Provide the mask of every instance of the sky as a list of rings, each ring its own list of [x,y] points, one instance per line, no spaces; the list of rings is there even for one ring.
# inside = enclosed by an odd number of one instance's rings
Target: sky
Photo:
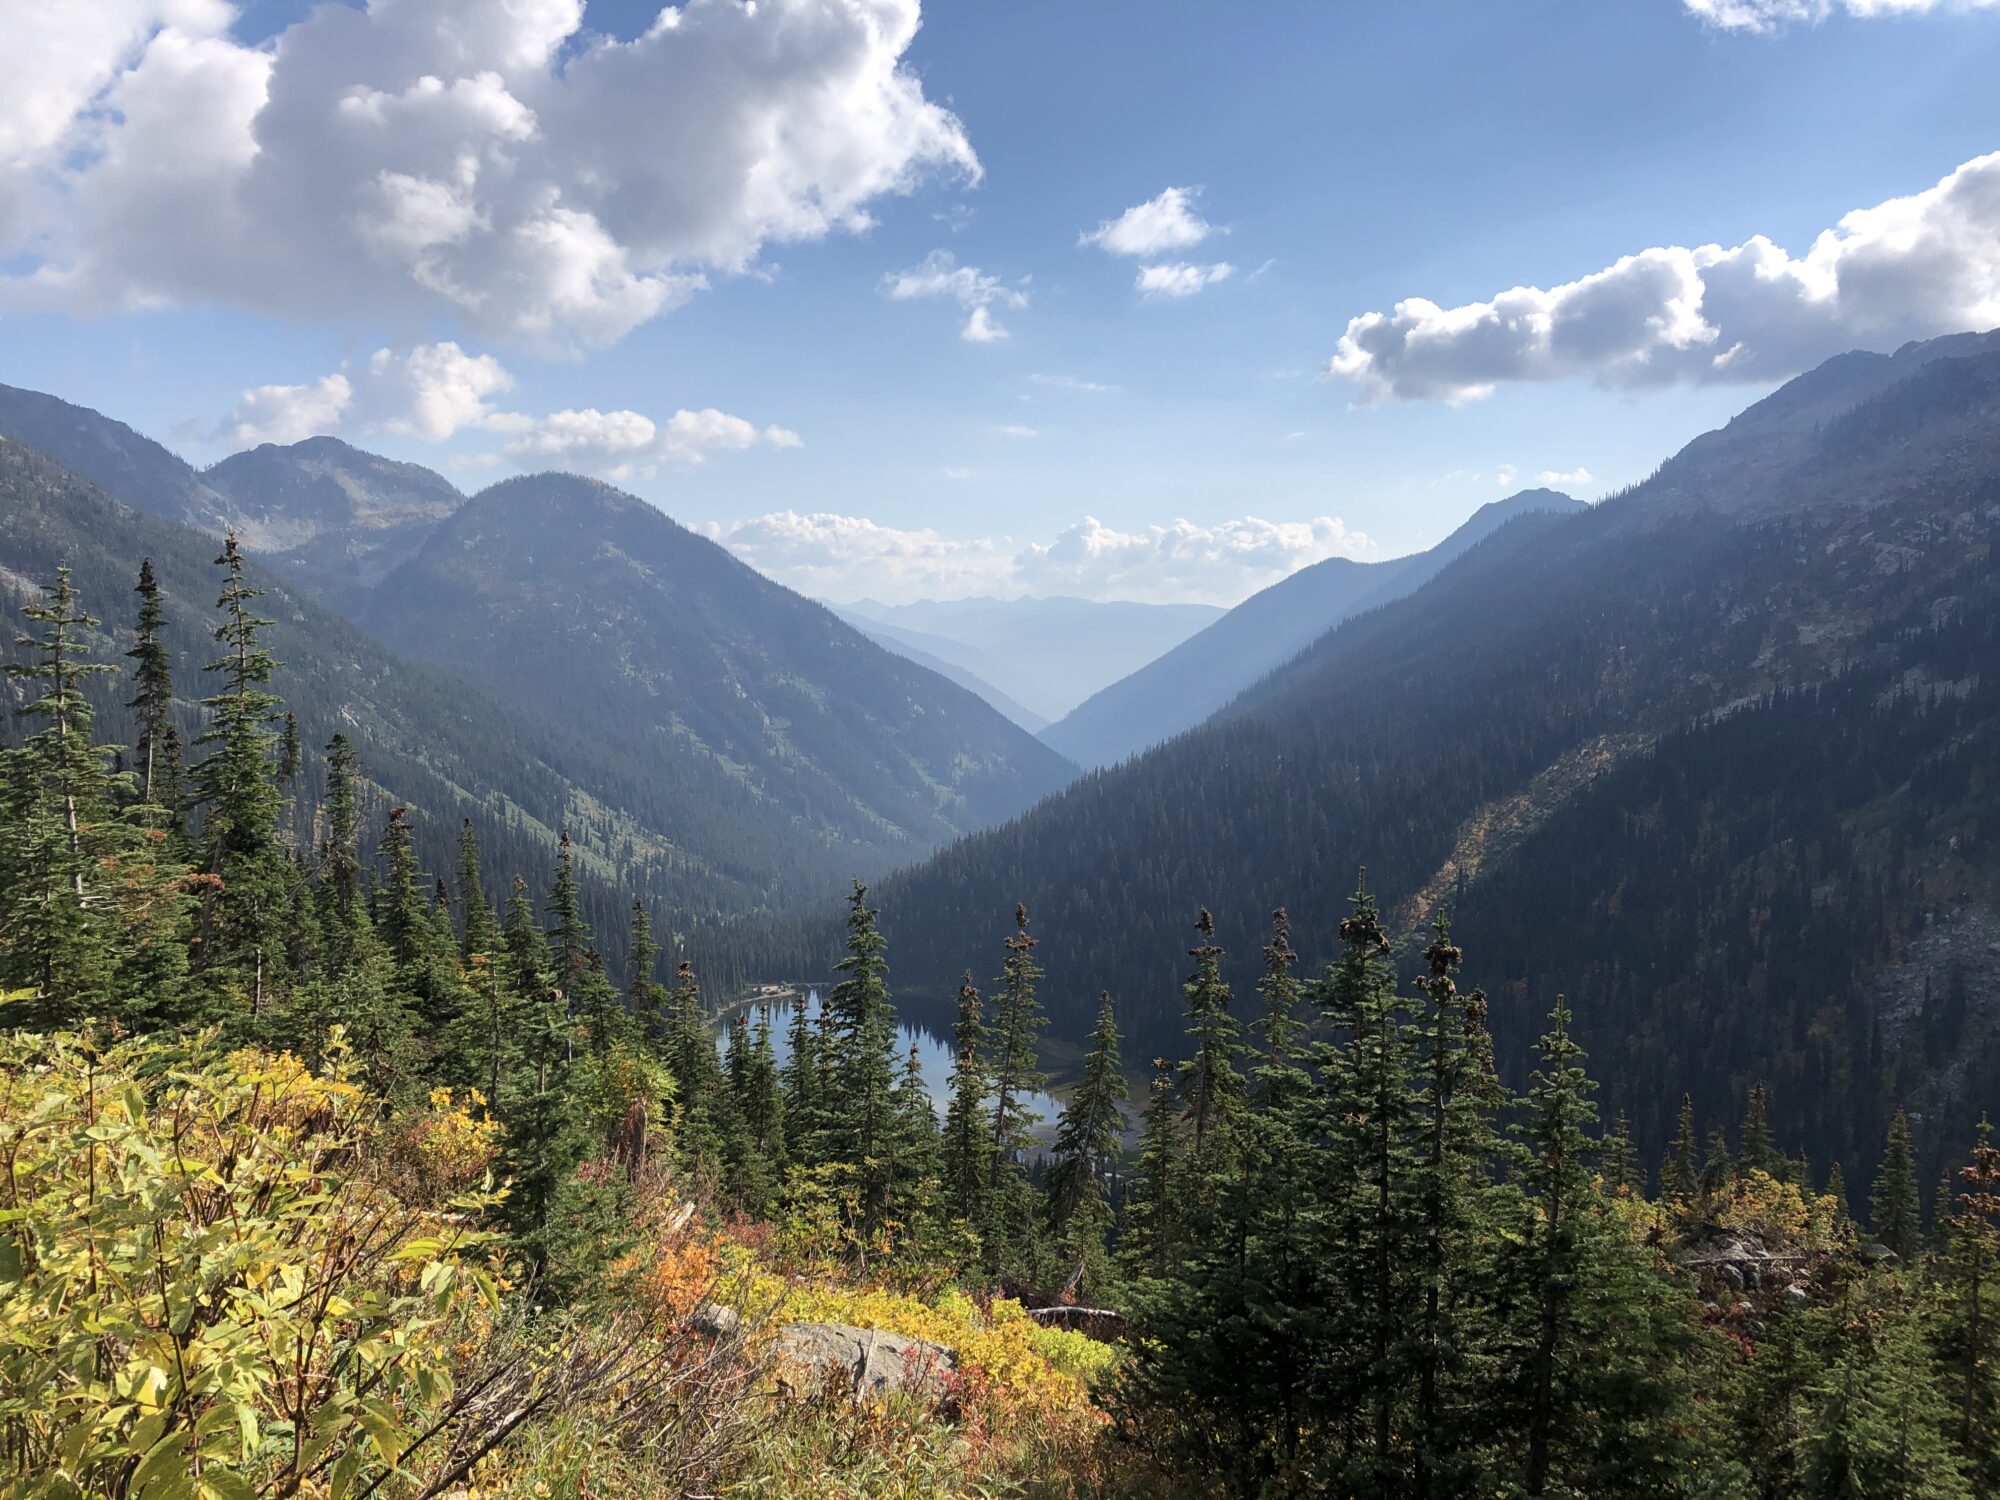
[[[0,0],[0,379],[99,408],[205,465],[245,446],[324,433],[439,469],[468,492],[514,472],[575,468],[620,484],[790,585],[834,601],[1027,593],[1229,604],[1324,556],[1390,557],[1437,541],[1481,504],[1538,483],[1593,500],[1642,478],[1681,444],[1827,356],[2000,321],[2000,0],[1490,0],[1202,5],[1167,0],[757,0],[373,0],[369,5],[281,0]]]

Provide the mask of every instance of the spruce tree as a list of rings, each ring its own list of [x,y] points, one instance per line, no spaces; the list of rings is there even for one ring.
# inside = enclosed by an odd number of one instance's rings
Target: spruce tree
[[[958,993],[958,1009],[953,1032],[953,1070],[944,1132],[941,1192],[944,1210],[966,1225],[984,1226],[987,1191],[991,1176],[991,1143],[987,1127],[987,1077],[983,1061],[984,1021],[981,996],[968,969],[963,976]]]
[[[1634,1196],[1644,1195],[1644,1183],[1626,1115],[1621,1111],[1617,1117],[1612,1131],[1605,1138],[1601,1146],[1600,1175],[1607,1191]]]
[[[889,1215],[907,1228],[930,1214],[935,1206],[940,1168],[940,1136],[935,1110],[923,1073],[920,1046],[913,1041],[904,1060],[903,1069],[892,1096],[890,1174],[888,1193]]]
[[[1203,907],[1195,925],[1201,940],[1188,954],[1195,960],[1194,972],[1183,985],[1187,1031],[1192,1043],[1192,1055],[1181,1067],[1179,1086],[1188,1132],[1189,1151],[1185,1178],[1191,1209],[1212,1207],[1239,1168],[1245,1087],[1239,1066],[1240,1028],[1231,1011],[1232,997],[1219,969],[1223,951],[1214,941],[1213,916]]]
[[[1889,1128],[1885,1153],[1871,1193],[1870,1206],[1871,1225],[1875,1238],[1907,1263],[1913,1259],[1924,1241],[1908,1115],[1899,1109]]]
[[[787,1056],[783,1071],[783,1114],[788,1161],[795,1165],[817,1166],[825,1162],[824,1095],[821,1035],[817,1012],[810,994],[795,996],[787,1025]]]
[[[1969,1163],[1958,1172],[1956,1203],[1939,1205],[1939,1218],[1948,1224],[1950,1236],[1939,1269],[1932,1338],[1946,1382],[1945,1396],[1953,1414],[1946,1426],[1961,1456],[1974,1500],[2000,1498],[2000,1148],[1994,1145],[1990,1126],[1984,1119]]]
[[[22,615],[41,632],[18,634],[16,644],[29,659],[6,666],[7,676],[25,682],[33,696],[17,713],[40,725],[8,759],[6,820],[0,827],[0,959],[0,981],[34,991],[36,1019],[63,1026],[105,1008],[116,961],[103,910],[110,896],[98,889],[102,863],[127,843],[126,830],[112,817],[110,764],[113,748],[92,743],[93,712],[81,686],[88,677],[113,670],[86,658],[86,634],[100,623],[83,609],[71,584],[69,570],[63,566],[40,600],[23,605]]]
[[[271,727],[281,704],[267,688],[276,664],[261,644],[261,630],[271,622],[254,614],[253,603],[264,592],[248,582],[243,555],[232,530],[216,563],[226,571],[219,605],[224,618],[213,634],[223,652],[204,669],[220,676],[221,690],[205,699],[210,726],[196,741],[215,748],[194,770],[197,795],[204,812],[203,841],[207,871],[215,878],[204,901],[196,963],[217,998],[233,997],[255,1016],[266,1005],[283,951],[290,880],[277,835],[283,800],[273,773],[278,736]]]
[[[1785,1160],[1776,1147],[1767,1120],[1765,1086],[1760,1082],[1753,1084],[1749,1093],[1745,1116],[1739,1134],[1737,1165],[1738,1177],[1747,1179],[1751,1171],[1762,1171],[1779,1180],[1787,1176]]]
[[[1685,1204],[1691,1202],[1699,1189],[1700,1181],[1694,1116],[1691,1096],[1684,1094],[1681,1103],[1675,1137],[1661,1165],[1660,1183],[1662,1199],[1669,1203]]]
[[[829,1158],[845,1169],[856,1193],[864,1226],[876,1229],[887,1219],[894,1164],[895,1126],[894,1092],[897,1069],[896,1021],[887,981],[886,941],[877,926],[877,912],[866,903],[867,888],[856,880],[850,898],[846,954],[835,967],[840,977],[828,997],[822,1021]]]
[[[1159,1279],[1168,1275],[1181,1239],[1181,1226],[1176,1212],[1182,1145],[1175,1087],[1176,1064],[1166,1057],[1154,1058],[1147,1105],[1142,1115],[1140,1144],[1121,1239],[1121,1258],[1128,1277]]]
[[[995,1277],[1019,1277],[1036,1263],[1038,1247],[1035,1242],[1036,1217],[1025,1165],[1034,1143],[1033,1128],[1040,1118],[1026,1100],[1046,1082],[1036,1066],[1036,1048],[1044,1018],[1036,987],[1043,973],[1033,957],[1038,941],[1031,933],[1025,904],[1017,903],[1014,917],[1015,931],[1003,941],[1004,957],[991,1036],[992,1048],[988,1061],[994,1100],[986,1220],[983,1230],[986,1270]]]
[[[1065,1287],[1099,1303],[1110,1281],[1107,1237],[1112,1217],[1108,1179],[1120,1154],[1122,1135],[1121,1105],[1129,1096],[1119,1057],[1119,1039],[1111,997],[1107,992],[1100,994],[1100,1007],[1081,1081],[1063,1109],[1044,1186],[1050,1243],[1060,1257],[1058,1268],[1066,1276]]]
[[[656,1046],[666,1039],[668,1028],[668,993],[654,977],[654,964],[662,949],[653,939],[649,916],[642,900],[635,899],[632,908],[628,953],[629,975],[627,989],[628,1009],[641,1034]]]
[[[462,923],[460,945],[461,956],[469,963],[477,954],[496,961],[503,951],[504,937],[498,916],[484,891],[479,841],[470,817],[462,819],[459,843],[457,900]]]
[[[1706,1153],[1699,1181],[1700,1197],[1705,1210],[1712,1213],[1719,1202],[1728,1196],[1735,1176],[1735,1165],[1726,1134],[1720,1126],[1711,1128],[1707,1138]]]
[[[701,1000],[700,984],[690,962],[683,959],[678,965],[668,1002],[668,1027],[662,1055],[673,1078],[678,1108],[675,1143],[684,1170],[698,1177],[709,1177],[728,1166],[728,1113],[723,1076]]]
[[[132,677],[135,695],[127,703],[139,724],[135,751],[139,801],[151,805],[156,799],[158,762],[164,734],[170,723],[173,699],[170,654],[161,637],[164,621],[162,596],[150,557],[143,559],[135,591],[141,599],[136,625],[137,643],[125,655],[134,662]]]

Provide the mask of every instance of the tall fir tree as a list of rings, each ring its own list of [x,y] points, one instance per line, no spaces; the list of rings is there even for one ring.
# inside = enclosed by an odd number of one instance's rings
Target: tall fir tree
[[[1698,1164],[1694,1114],[1691,1096],[1684,1094],[1680,1106],[1675,1136],[1661,1165],[1660,1180],[1662,1198],[1670,1202],[1688,1203],[1692,1201],[1700,1187],[1700,1169]]]
[[[1003,942],[1004,956],[987,1059],[993,1099],[991,1149],[983,1241],[987,1274],[1003,1280],[1030,1275],[1038,1258],[1037,1219],[1026,1169],[1039,1116],[1028,1101],[1046,1082],[1038,1069],[1036,1050],[1045,1016],[1036,990],[1043,973],[1033,954],[1039,940],[1032,935],[1025,904],[1016,903],[1013,932]]]
[[[504,936],[498,916],[486,894],[482,874],[480,844],[472,821],[469,817],[462,820],[458,847],[457,900],[461,925],[460,954],[469,964],[476,955],[485,955],[490,960],[497,960],[503,950]]]
[[[857,879],[850,895],[845,954],[835,967],[839,977],[828,996],[821,1024],[829,1160],[847,1172],[866,1229],[878,1228],[889,1217],[896,1137],[894,1095],[898,1062],[895,1013],[887,981],[887,944],[877,922],[878,912],[867,904],[867,888]]]
[[[132,672],[134,695],[126,705],[133,711],[139,728],[134,755],[140,803],[154,805],[159,787],[157,772],[165,733],[171,721],[173,701],[171,655],[162,638],[165,617],[162,594],[150,557],[143,559],[135,591],[141,601],[136,622],[136,645],[125,654],[134,664]]]
[[[202,836],[207,872],[213,879],[204,902],[195,964],[218,999],[231,998],[255,1016],[265,1007],[280,966],[291,881],[278,836],[283,799],[274,775],[278,736],[272,727],[281,703],[267,688],[277,663],[261,643],[261,632],[270,622],[254,613],[254,601],[264,593],[248,581],[243,555],[232,530],[217,561],[226,576],[218,604],[224,618],[213,634],[222,653],[204,669],[219,676],[221,689],[204,700],[210,725],[196,743],[215,747],[194,770],[195,784],[204,819]]]
[[[656,1046],[665,1040],[668,1029],[668,993],[655,977],[654,964],[662,950],[653,939],[649,915],[642,900],[635,899],[632,908],[628,952],[629,975],[627,989],[628,1009],[641,1034]]]
[[[1765,1087],[1760,1081],[1751,1086],[1738,1141],[1737,1170],[1740,1177],[1747,1178],[1752,1171],[1762,1171],[1781,1181],[1787,1176],[1787,1163],[1775,1144],[1768,1121]]]
[[[787,1054],[782,1074],[785,1136],[789,1163],[809,1167],[821,1165],[825,1159],[825,1090],[822,1061],[822,1039],[819,1012],[810,993],[794,997],[787,1025]]]
[[[953,1037],[953,1070],[944,1132],[941,1186],[945,1211],[965,1224],[977,1227],[984,1226],[986,1198],[991,1178],[991,1140],[988,1129],[988,1080],[984,1063],[984,1020],[982,998],[968,969],[961,980]]]
[[[1100,994],[1100,1007],[1080,1082],[1064,1106],[1044,1184],[1050,1242],[1058,1257],[1057,1268],[1065,1274],[1064,1290],[1101,1304],[1113,1286],[1107,1238],[1112,1220],[1109,1182],[1121,1152],[1123,1125],[1121,1108],[1129,1093],[1120,1062],[1119,1038],[1111,996],[1107,992]]]
[[[1923,1243],[1923,1228],[1908,1114],[1899,1110],[1890,1123],[1884,1156],[1870,1196],[1871,1227],[1876,1239],[1906,1262],[1912,1260]]]

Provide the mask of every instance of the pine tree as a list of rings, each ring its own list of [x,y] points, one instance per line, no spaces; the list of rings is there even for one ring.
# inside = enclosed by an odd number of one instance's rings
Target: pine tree
[[[496,960],[503,950],[504,937],[498,916],[484,891],[479,841],[471,819],[466,817],[461,823],[458,868],[458,904],[462,920],[460,954],[468,963],[478,954]]]
[[[1955,1204],[1940,1202],[1938,1217],[1948,1225],[1950,1238],[1940,1262],[1932,1341],[1946,1380],[1945,1394],[1952,1412],[1946,1427],[1961,1456],[1974,1500],[2000,1498],[2000,1148],[1994,1145],[1990,1124],[1983,1120],[1970,1162],[1960,1170]]]
[[[84,635],[100,623],[82,608],[64,566],[41,600],[23,605],[23,616],[42,632],[18,634],[16,644],[30,659],[6,666],[7,676],[26,682],[34,696],[17,712],[41,725],[18,750],[8,752],[7,815],[0,836],[0,943],[0,979],[36,992],[36,1018],[63,1025],[105,1007],[115,961],[103,911],[109,897],[97,888],[100,863],[127,843],[124,829],[112,816],[109,762],[113,748],[92,744],[94,714],[81,686],[87,678],[112,669],[86,660]]]
[[[1219,969],[1223,950],[1213,942],[1214,926],[1211,914],[1203,907],[1195,925],[1201,940],[1188,954],[1195,960],[1195,971],[1183,985],[1187,1032],[1193,1043],[1192,1057],[1182,1065],[1179,1084],[1188,1131],[1189,1151],[1186,1174],[1190,1210],[1204,1210],[1213,1205],[1239,1166],[1245,1087],[1239,1067],[1239,1027],[1230,1010],[1232,997]]]
[[[787,1029],[787,1056],[783,1072],[784,1126],[788,1160],[794,1165],[816,1166],[825,1162],[824,1095],[821,1037],[817,1014],[810,995],[799,995],[793,1001]]]
[[[363,901],[358,844],[360,819],[358,757],[345,735],[336,733],[327,748],[327,838],[322,854],[321,881],[327,897],[321,908],[322,933],[331,963],[352,962],[366,930],[372,926]]]
[[[969,970],[964,974],[958,993],[958,1008],[953,1035],[953,1071],[944,1131],[941,1191],[945,1210],[963,1223],[977,1227],[985,1224],[986,1195],[991,1176],[991,1144],[987,1129],[987,1080],[983,1060],[984,1033],[982,999]]]
[[[1876,1238],[1906,1263],[1913,1259],[1924,1240],[1908,1116],[1899,1110],[1890,1124],[1885,1153],[1870,1195],[1871,1226]]]
[[[1851,1212],[1843,1169],[1839,1161],[1835,1161],[1830,1170],[1824,1195],[1833,1198],[1836,1225],[1851,1225]]]
[[[894,1093],[897,1065],[896,1021],[887,981],[886,941],[877,926],[877,912],[867,905],[867,888],[856,880],[850,898],[846,954],[835,967],[840,977],[829,995],[822,1018],[829,1159],[845,1168],[855,1189],[864,1226],[872,1230],[886,1221],[894,1166]]]
[[[783,1178],[787,1160],[783,1099],[772,1037],[770,1008],[759,1007],[742,1064],[736,1112],[741,1122],[744,1145],[752,1166],[745,1173],[744,1204],[752,1213],[767,1210]]]
[[[1043,973],[1033,957],[1038,940],[1031,934],[1026,906],[1017,902],[1014,933],[1007,937],[988,1062],[994,1100],[986,1221],[983,1234],[987,1272],[995,1277],[1020,1276],[1037,1258],[1033,1201],[1024,1166],[1034,1143],[1033,1128],[1040,1118],[1026,1100],[1046,1082],[1036,1066],[1036,1046],[1044,1018],[1036,987]]]
[[[1100,1008],[1080,1083],[1064,1107],[1045,1184],[1049,1237],[1067,1271],[1066,1287],[1098,1302],[1110,1279],[1107,1236],[1112,1216],[1108,1178],[1120,1154],[1122,1134],[1121,1104],[1129,1097],[1119,1058],[1119,1037],[1109,992],[1100,995]]]
[[[889,1214],[907,1227],[930,1214],[935,1203],[940,1169],[940,1136],[935,1110],[923,1073],[920,1047],[913,1041],[904,1061],[903,1070],[892,1096]]]
[[[1601,1151],[1600,1175],[1607,1191],[1632,1196],[1643,1196],[1644,1185],[1626,1114],[1621,1111],[1618,1115],[1612,1132],[1603,1140]]]
[[[1176,1069],[1171,1059],[1155,1057],[1147,1104],[1142,1116],[1141,1138],[1121,1242],[1121,1256],[1128,1276],[1160,1279],[1169,1273],[1182,1233],[1176,1209],[1182,1144],[1174,1084]]]
[[[1737,1173],[1740,1178],[1747,1178],[1752,1171],[1762,1171],[1781,1181],[1787,1176],[1785,1160],[1774,1143],[1767,1119],[1765,1089],[1760,1081],[1752,1085],[1744,1118],[1739,1134]]]
[[[172,714],[171,657],[161,637],[164,621],[162,596],[150,558],[143,559],[135,591],[141,599],[136,626],[137,644],[125,654],[133,663],[134,696],[126,704],[134,713],[140,730],[135,748],[138,773],[138,793],[141,803],[153,804],[156,798],[158,757]]]
[[[1718,1202],[1728,1196],[1735,1174],[1735,1164],[1725,1132],[1719,1127],[1712,1127],[1707,1138],[1706,1154],[1699,1182],[1701,1200],[1705,1209],[1712,1212]]]
[[[1669,1203],[1690,1203],[1700,1187],[1694,1116],[1691,1096],[1684,1094],[1681,1103],[1676,1134],[1667,1154],[1662,1162],[1660,1179],[1662,1199]]]
[[[667,1002],[668,1020],[663,1056],[673,1080],[678,1109],[674,1142],[684,1170],[700,1178],[723,1170],[728,1164],[728,1118],[723,1076],[702,1004],[699,982],[690,962],[683,959],[677,966],[674,983]]]
[[[652,936],[649,916],[642,900],[635,899],[632,908],[630,937],[628,947],[629,976],[627,990],[628,1008],[642,1035],[657,1046],[666,1037],[668,1022],[668,998],[666,989],[654,977],[654,963],[662,950]]]
[[[413,829],[402,806],[389,809],[383,836],[377,848],[384,875],[374,894],[373,926],[389,957],[396,994],[407,997],[417,1021],[429,1037],[442,1037],[459,1013],[460,1000],[448,937],[439,931],[432,902],[417,867]]]
[[[288,710],[285,714],[280,734],[276,779],[282,785],[288,785],[299,776],[303,763],[303,753],[300,731],[295,714]]]
[[[224,651],[204,669],[221,677],[222,690],[204,700],[211,726],[196,741],[216,748],[195,770],[196,790],[205,814],[203,836],[208,873],[215,878],[204,903],[196,964],[217,994],[239,997],[254,1017],[264,1008],[284,945],[284,921],[290,907],[288,875],[278,838],[282,798],[273,774],[277,736],[271,728],[280,701],[266,689],[276,664],[260,643],[260,631],[271,622],[254,614],[252,602],[264,592],[248,583],[243,555],[232,530],[216,563],[225,569],[225,585],[217,604],[225,616],[213,635]]]

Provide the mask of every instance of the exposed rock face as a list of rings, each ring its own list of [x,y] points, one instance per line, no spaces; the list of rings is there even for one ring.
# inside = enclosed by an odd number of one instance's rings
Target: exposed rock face
[[[780,1358],[821,1379],[836,1371],[848,1378],[855,1398],[901,1392],[933,1397],[945,1394],[944,1376],[956,1366],[955,1350],[886,1330],[831,1323],[793,1323],[782,1326],[777,1345]]]

